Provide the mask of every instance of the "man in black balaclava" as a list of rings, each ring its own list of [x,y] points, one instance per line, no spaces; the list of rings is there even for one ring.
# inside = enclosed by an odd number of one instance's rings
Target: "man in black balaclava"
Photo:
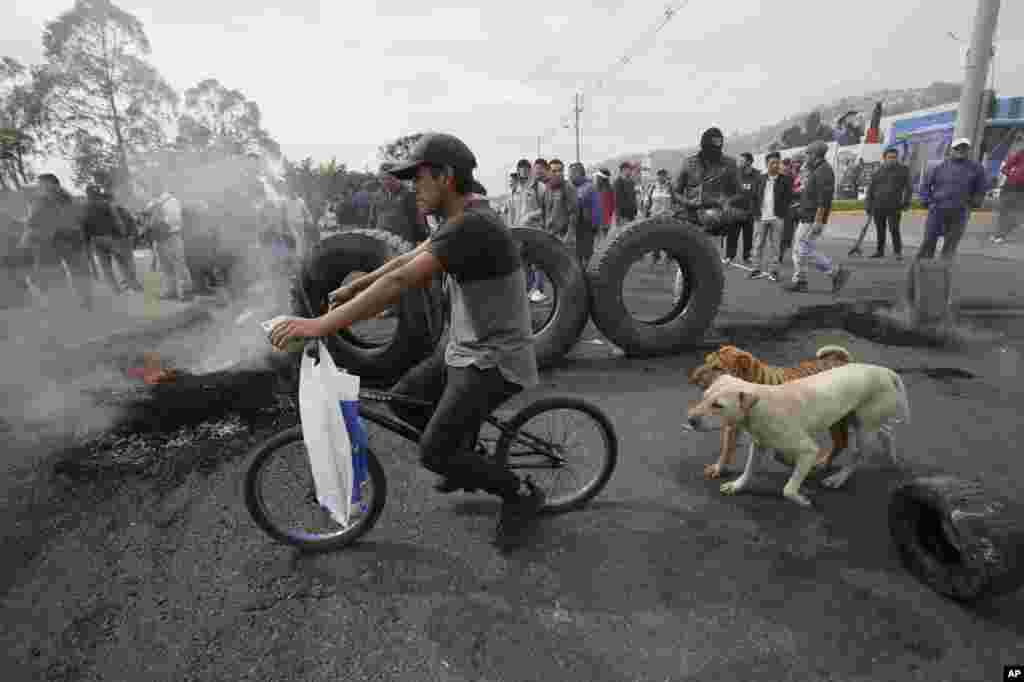
[[[724,137],[720,128],[712,127],[703,132],[700,141],[700,152],[685,159],[675,184],[676,194],[690,214],[691,221],[697,222],[697,210],[704,208],[722,208],[727,200],[738,195],[740,191],[738,165],[735,159],[724,154]]]

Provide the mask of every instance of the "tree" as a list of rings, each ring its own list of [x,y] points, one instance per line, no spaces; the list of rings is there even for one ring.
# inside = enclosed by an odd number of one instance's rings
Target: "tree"
[[[34,176],[30,160],[46,151],[46,135],[49,123],[49,111],[47,107],[47,93],[52,81],[40,67],[28,68],[15,59],[4,57],[0,59],[0,189],[18,188],[31,182]]]
[[[179,96],[146,59],[152,50],[140,20],[107,0],[75,0],[74,7],[46,25],[43,37],[44,54],[55,82],[50,99],[60,132],[58,139],[59,148],[76,168],[76,182],[88,181],[88,172],[101,165],[114,164],[113,169],[127,174],[133,155],[161,147],[165,141],[164,126],[172,121]]]
[[[259,150],[276,159],[280,157],[280,146],[262,126],[260,106],[246,98],[241,91],[228,89],[216,79],[210,78],[185,91],[184,104],[185,110],[177,122],[178,129],[177,144],[195,150],[216,149],[229,154],[243,154],[248,151]]]
[[[398,138],[392,142],[382,145],[378,149],[379,156],[383,159],[395,161],[402,161],[408,159],[414,146],[424,135],[424,133],[409,134]]]

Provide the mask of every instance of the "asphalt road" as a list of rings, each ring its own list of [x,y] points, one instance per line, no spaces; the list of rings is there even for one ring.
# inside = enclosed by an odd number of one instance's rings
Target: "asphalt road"
[[[704,351],[651,361],[616,357],[591,327],[566,368],[549,373],[537,394],[569,392],[593,401],[609,414],[620,436],[620,464],[607,490],[587,510],[544,521],[529,546],[504,556],[489,545],[499,505],[485,496],[435,495],[411,447],[375,435],[373,443],[389,476],[389,503],[376,529],[354,550],[304,558],[266,538],[247,517],[240,492],[246,459],[225,445],[223,466],[192,475],[166,499],[151,497],[143,487],[84,508],[29,563],[15,568],[4,594],[1,665],[6,679],[527,681],[840,680],[997,680],[1004,664],[1024,662],[1024,591],[969,610],[941,598],[903,571],[889,542],[885,514],[888,491],[905,474],[876,459],[841,492],[806,486],[817,508],[804,510],[776,496],[788,472],[773,463],[756,496],[724,497],[701,471],[716,456],[717,434],[688,434],[679,428],[687,403],[698,395],[684,377]],[[956,367],[976,378],[937,381],[915,371],[905,375],[914,418],[897,432],[896,443],[914,473],[941,470],[982,479],[991,489],[1016,495],[1024,468],[1019,455],[1021,318],[993,320],[963,330],[959,351],[886,346],[833,327],[764,336],[763,325],[808,307],[836,304],[820,280],[809,294],[793,295],[731,268],[720,324],[736,342],[769,362],[794,364],[825,343],[843,343],[860,360],[897,368]],[[964,256],[957,281],[961,298],[1020,297],[1019,263]],[[892,261],[862,262],[838,302],[883,298],[899,291],[903,267]],[[655,308],[667,293],[668,274],[642,266],[631,284]],[[848,244],[837,241],[826,248],[844,255]]]

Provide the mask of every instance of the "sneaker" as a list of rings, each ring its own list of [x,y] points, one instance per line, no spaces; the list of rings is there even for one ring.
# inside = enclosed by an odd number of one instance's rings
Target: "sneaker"
[[[1007,242],[1006,241],[1005,237],[999,236],[992,236],[991,239],[991,243],[995,245],[1001,245]]]
[[[902,254],[900,253],[896,253],[895,255],[894,253],[894,258],[896,261],[901,262],[904,260]]]
[[[726,265],[731,265],[733,261],[733,258],[725,257],[723,258],[722,259],[722,263]]]
[[[751,270],[748,276],[749,279],[756,279],[762,276],[763,272],[759,269],[755,268],[756,269]]]
[[[531,480],[525,479],[522,484],[527,488],[527,492],[520,492],[516,500],[506,500],[502,505],[500,518],[496,531],[498,544],[506,545],[522,538],[524,532],[532,526],[546,501],[543,492],[537,488]]]
[[[839,267],[836,271],[832,278],[833,280],[832,290],[834,294],[837,294],[845,285],[851,274],[849,270]]]
[[[541,303],[547,301],[548,297],[544,293],[539,290],[535,290],[531,291],[529,295],[529,300],[534,303]]]
[[[770,281],[777,282],[779,281],[779,273],[774,271],[768,274],[768,278]]]
[[[884,254],[880,252],[876,252],[869,257],[872,259],[880,259],[884,257]]]
[[[806,280],[801,280],[793,282],[785,288],[787,291],[797,293],[806,293],[808,290],[808,284]]]

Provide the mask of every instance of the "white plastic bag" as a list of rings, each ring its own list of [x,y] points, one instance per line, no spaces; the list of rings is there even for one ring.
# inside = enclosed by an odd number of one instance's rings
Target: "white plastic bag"
[[[353,467],[352,448],[342,408],[343,402],[358,402],[359,378],[337,368],[323,342],[319,342],[319,364],[304,353],[300,371],[299,399],[300,417],[304,440],[308,453],[318,502],[329,512],[334,520],[345,527],[349,524],[353,491]]]

